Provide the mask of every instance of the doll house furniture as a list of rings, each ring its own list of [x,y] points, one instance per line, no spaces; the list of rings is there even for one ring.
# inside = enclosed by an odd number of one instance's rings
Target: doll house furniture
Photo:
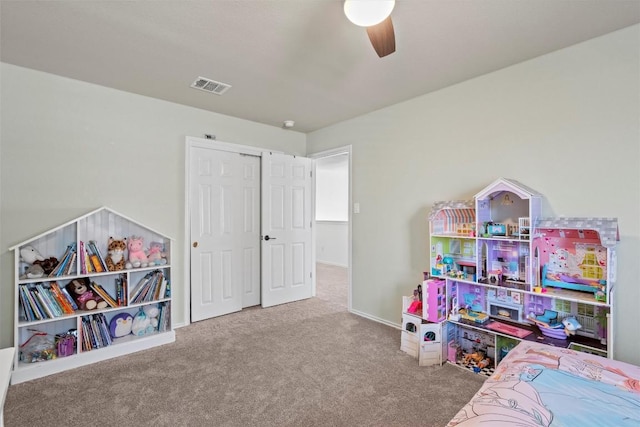
[[[611,317],[616,270],[616,247],[619,237],[617,220],[613,218],[541,218],[542,194],[513,179],[500,178],[483,189],[470,201],[435,202],[430,213],[430,268],[424,277],[425,302],[421,316],[421,322],[440,325],[443,360],[477,371],[477,366],[463,363],[465,354],[486,354],[492,363],[482,371],[489,375],[520,341],[533,341],[547,345],[613,358],[612,332],[613,322]],[[444,290],[434,286],[444,280]],[[445,320],[439,315],[444,308]]]
[[[104,206],[10,248],[15,254],[15,278],[14,345],[16,349],[11,380],[14,384],[175,341],[175,333],[171,324],[171,238],[134,221]],[[107,244],[111,237],[124,238],[134,235],[148,243],[155,242],[163,245],[166,258],[165,264],[114,271],[106,269]],[[131,334],[116,338],[109,333],[109,322],[120,314],[127,313],[134,318],[146,307],[157,307],[159,314],[156,325],[137,337]],[[64,291],[67,284],[78,279],[88,279],[92,291],[105,294],[103,300],[110,300],[106,308],[82,311]],[[45,258],[56,258],[59,266],[49,274],[26,274],[31,268],[20,255],[22,250],[31,247]],[[52,345],[32,351],[28,343],[35,332],[42,334]],[[59,345],[64,340],[65,346]]]

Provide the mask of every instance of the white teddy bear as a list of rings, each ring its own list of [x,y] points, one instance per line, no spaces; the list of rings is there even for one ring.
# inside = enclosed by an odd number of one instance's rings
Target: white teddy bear
[[[157,329],[158,323],[159,310],[157,306],[153,305],[144,306],[143,309],[136,314],[133,320],[131,332],[137,336],[142,336],[149,334],[153,332]]]

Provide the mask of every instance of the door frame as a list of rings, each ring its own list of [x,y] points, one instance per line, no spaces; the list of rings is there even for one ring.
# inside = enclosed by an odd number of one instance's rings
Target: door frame
[[[349,312],[352,312],[352,222],[353,218],[352,187],[352,145],[348,145],[314,153],[308,153],[306,157],[316,160],[337,155],[346,154],[348,158],[348,246],[347,251],[348,261],[347,282],[348,289],[347,296],[348,294],[347,308]],[[315,216],[316,208],[315,204],[316,184],[317,175],[316,170],[316,161],[313,165],[312,200],[312,206],[314,227],[313,238],[314,250],[316,240],[315,235],[316,231],[315,222]],[[314,254],[313,261],[315,267],[316,259]],[[314,296],[315,294],[315,286],[316,282],[314,279]]]
[[[218,141],[209,139],[187,136],[185,147],[185,190],[184,209],[185,219],[183,256],[184,264],[183,278],[185,321],[184,326],[191,324],[191,235],[191,211],[191,207],[189,202],[191,181],[190,176],[191,169],[190,165],[191,151],[192,148],[199,148],[253,155],[261,158],[264,151],[265,152],[283,153],[281,151]],[[313,255],[313,261],[315,264],[315,252]],[[315,238],[313,243],[315,246]]]

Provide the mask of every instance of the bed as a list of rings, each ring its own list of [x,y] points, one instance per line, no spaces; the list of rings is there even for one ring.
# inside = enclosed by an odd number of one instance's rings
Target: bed
[[[594,355],[528,341],[523,341],[510,351],[475,395],[446,426],[483,426],[487,427],[512,426],[550,427],[569,426],[636,426],[640,426],[640,367]]]
[[[599,280],[591,279],[587,279],[570,275],[565,273],[553,271],[545,264],[543,267],[542,276],[542,283],[545,287],[549,286],[554,287],[581,291],[595,293],[602,289],[602,285]]]

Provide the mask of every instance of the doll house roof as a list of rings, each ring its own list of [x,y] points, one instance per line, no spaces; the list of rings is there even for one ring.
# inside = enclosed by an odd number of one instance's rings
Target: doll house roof
[[[33,242],[50,234],[66,228],[67,227],[82,220],[89,218],[93,216],[104,217],[108,222],[125,221],[151,233],[153,233],[163,237],[169,240],[172,240],[172,238],[162,233],[152,229],[113,210],[107,207],[101,207],[78,217],[56,227],[48,230],[27,240],[10,247],[9,250],[15,250],[25,245]]]
[[[536,221],[535,226],[537,230],[576,230],[581,233],[584,230],[592,230],[597,232],[599,238],[602,246],[607,247],[614,247],[620,239],[617,218],[571,217],[561,217],[559,218],[541,218]]]
[[[518,181],[511,179],[503,178],[499,178],[475,195],[475,199],[481,200],[489,198],[494,194],[504,192],[506,191],[511,192],[517,195],[522,199],[542,198],[542,194],[521,183]]]
[[[472,224],[475,220],[475,205],[473,200],[467,201],[443,201],[435,202],[433,205],[429,215],[429,221],[431,221],[441,216],[442,216],[456,223],[462,223],[467,222]]]

